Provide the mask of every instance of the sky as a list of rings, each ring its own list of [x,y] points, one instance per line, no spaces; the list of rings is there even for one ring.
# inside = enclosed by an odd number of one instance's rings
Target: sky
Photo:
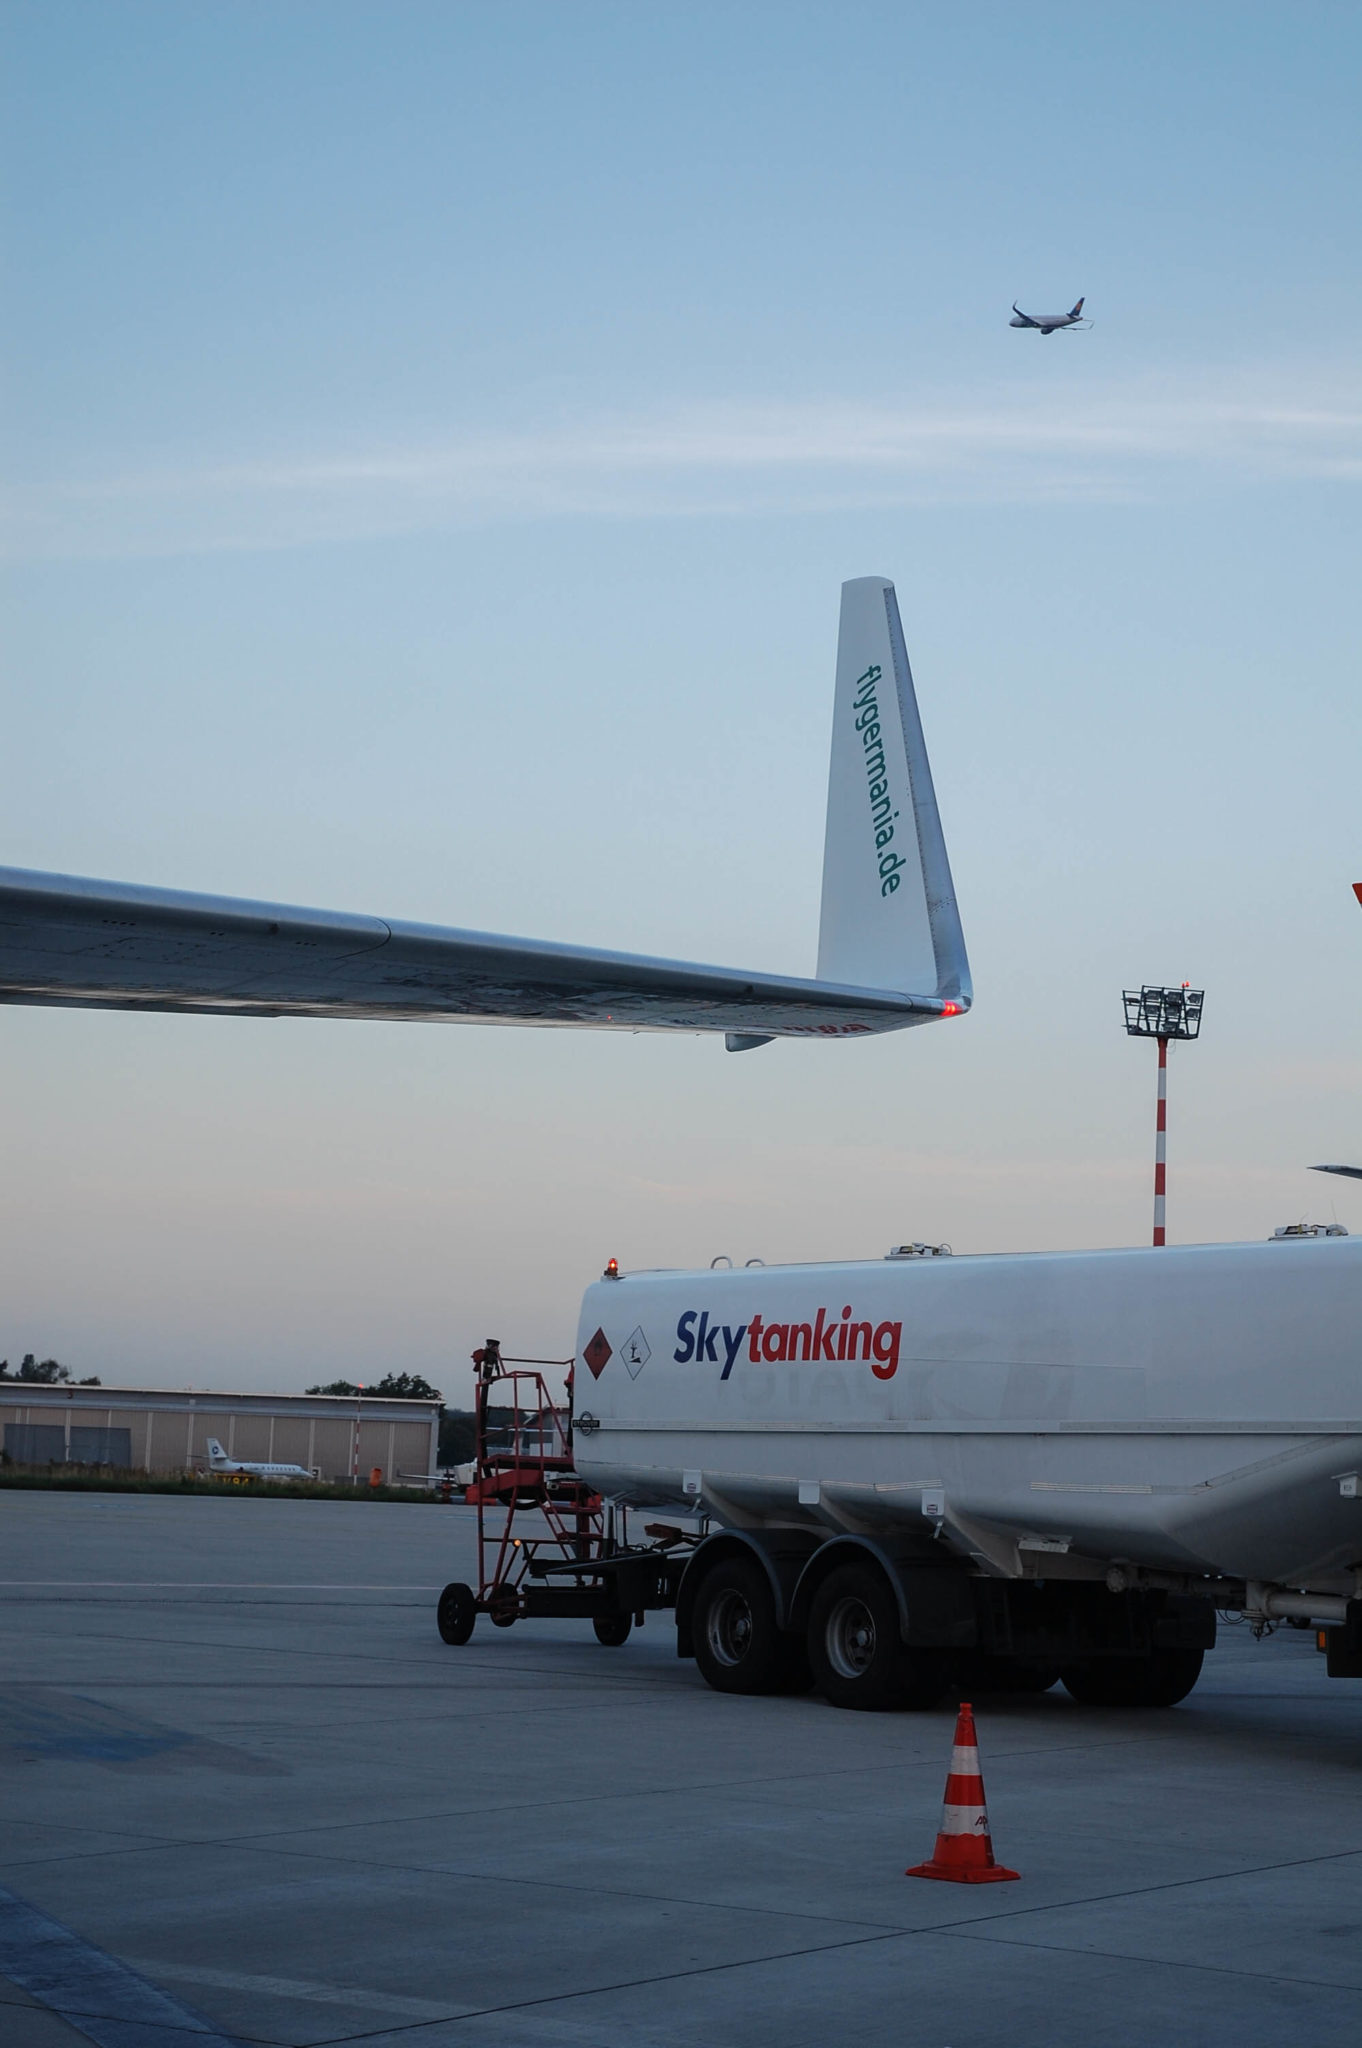
[[[284,1390],[415,1369],[465,1403],[474,1344],[565,1358],[582,1289],[603,1267],[880,1255],[910,1237],[977,1252],[1146,1243],[1151,1221],[1154,1050],[1123,1035],[1122,987],[1188,980],[1207,991],[1202,1040],[1170,1054],[1169,1240],[1256,1239],[1303,1217],[1362,1227],[1362,1185],[1311,1175],[1311,1161],[1362,1160],[1359,598],[1362,14],[1351,4],[709,4],[429,0],[8,0],[0,17],[0,241],[4,267],[1,863],[803,973],[813,972],[839,583],[869,573],[896,580],[974,974],[969,1018],[854,1045],[778,1044],[734,1058],[712,1038],[10,1009],[0,1013],[0,1357],[32,1351],[114,1384]],[[1008,328],[1011,305],[1062,310],[1083,293],[1092,329],[1048,338]]]

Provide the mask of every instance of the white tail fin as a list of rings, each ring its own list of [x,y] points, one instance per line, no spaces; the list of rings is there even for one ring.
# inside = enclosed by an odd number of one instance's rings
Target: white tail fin
[[[817,975],[818,981],[941,998],[967,1006],[971,999],[968,963],[893,584],[883,577],[866,577],[843,584],[836,680]]]
[[[227,1462],[227,1456],[221,1444],[216,1438],[211,1437],[206,1440],[209,1457],[212,1462]]]

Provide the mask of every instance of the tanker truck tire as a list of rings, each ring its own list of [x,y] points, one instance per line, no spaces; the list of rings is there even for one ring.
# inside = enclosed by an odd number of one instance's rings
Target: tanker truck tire
[[[1067,1691],[1080,1704],[1116,1708],[1166,1708],[1177,1704],[1192,1691],[1201,1673],[1205,1651],[1191,1648],[1158,1649],[1143,1657],[1098,1657],[1066,1668],[1060,1675]]]
[[[719,1561],[703,1579],[695,1598],[692,1623],[695,1659],[703,1679],[716,1691],[737,1694],[768,1694],[796,1688],[791,1683],[801,1645],[778,1628],[771,1587],[761,1566],[749,1557],[735,1556]]]
[[[446,1644],[460,1646],[468,1642],[473,1633],[477,1613],[475,1597],[470,1586],[455,1581],[444,1588],[437,1603],[437,1627],[441,1638]]]
[[[898,1601],[883,1574],[872,1565],[849,1565],[830,1573],[814,1597],[808,1629],[808,1655],[817,1688],[833,1706],[873,1712],[898,1707],[925,1709],[935,1704],[947,1686],[948,1664],[941,1652],[908,1649],[901,1640]]]

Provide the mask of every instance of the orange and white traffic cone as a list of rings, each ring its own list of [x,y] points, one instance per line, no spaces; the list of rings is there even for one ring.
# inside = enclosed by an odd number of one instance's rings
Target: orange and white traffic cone
[[[971,1704],[961,1702],[945,1796],[941,1826],[931,1861],[909,1868],[906,1875],[957,1882],[978,1883],[1019,1879],[1020,1873],[999,1865],[994,1859]]]

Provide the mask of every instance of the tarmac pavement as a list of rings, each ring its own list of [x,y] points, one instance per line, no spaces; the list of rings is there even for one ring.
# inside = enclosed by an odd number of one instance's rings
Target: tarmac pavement
[[[1353,2046],[1362,1979],[1362,1682],[1327,1681],[1311,1635],[1286,1629],[1261,1645],[1232,1625],[1184,1705],[1153,1714],[1080,1708],[1064,1694],[975,1700],[996,1853],[1023,1881],[975,1888],[906,1879],[935,1842],[954,1711],[874,1716],[837,1712],[816,1698],[742,1699],[712,1694],[658,1616],[619,1650],[598,1647],[588,1624],[480,1625],[463,1649],[438,1641],[433,1602],[446,1579],[472,1577],[472,1511],[450,1506],[0,1492],[0,2037],[6,2048],[230,2042],[392,2048],[827,2048],[1129,2048],[1146,2043]]]

